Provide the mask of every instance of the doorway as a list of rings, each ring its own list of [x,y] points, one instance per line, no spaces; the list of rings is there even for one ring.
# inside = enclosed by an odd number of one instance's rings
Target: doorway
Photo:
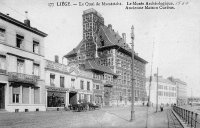
[[[105,106],[110,106],[111,104],[110,105],[111,99],[112,87],[110,87],[104,86],[104,102]]]
[[[5,109],[5,91],[4,84],[0,84],[0,109]]]
[[[72,104],[77,104],[77,92],[69,92],[69,104],[74,105]]]

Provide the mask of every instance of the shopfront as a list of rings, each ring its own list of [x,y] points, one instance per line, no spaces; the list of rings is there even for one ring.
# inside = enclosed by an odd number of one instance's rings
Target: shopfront
[[[63,88],[51,87],[47,87],[47,107],[65,107],[66,103],[66,93],[67,89]]]

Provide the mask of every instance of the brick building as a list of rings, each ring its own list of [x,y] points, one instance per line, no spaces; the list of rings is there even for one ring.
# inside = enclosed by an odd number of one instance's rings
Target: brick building
[[[120,37],[119,33],[114,31],[110,23],[107,27],[104,23],[104,18],[95,9],[89,9],[84,11],[82,16],[83,30],[83,38],[81,42],[74,49],[64,56],[68,61],[68,63],[78,63],[82,67],[93,72],[93,81],[97,82],[96,85],[100,85],[103,91],[104,92],[100,94],[104,97],[100,98],[100,99],[104,100],[104,105],[124,105],[128,104],[131,99],[131,80],[132,74],[131,70],[132,58],[131,60],[132,53],[131,49],[126,41],[126,34],[124,33]],[[134,67],[136,76],[135,85],[135,101],[142,101],[146,100],[145,81],[145,65],[147,62],[136,54],[135,53]]]

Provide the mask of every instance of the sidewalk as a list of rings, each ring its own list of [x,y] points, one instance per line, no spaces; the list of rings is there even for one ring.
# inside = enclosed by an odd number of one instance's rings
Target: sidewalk
[[[148,108],[149,109],[148,116],[148,122],[147,120],[147,107],[135,107],[135,120],[132,122],[130,122],[130,107],[121,107],[117,108],[103,108],[99,110],[90,111],[84,112],[60,111],[39,112],[17,113],[1,113],[0,116],[0,127],[3,128],[8,128],[12,127],[19,128],[29,128],[27,127],[35,128],[39,128],[37,127],[44,128],[97,128],[167,128],[168,124],[167,113],[166,115],[167,110],[164,110],[164,112],[159,112],[155,113],[155,109],[153,108]]]
[[[141,110],[143,111],[137,110],[141,108],[136,108],[135,116],[135,120],[133,122],[129,122],[130,118],[130,111],[122,112],[120,114],[120,108],[119,111],[115,111],[111,113],[112,112],[107,111],[103,118],[104,119],[100,122],[103,124],[103,128],[111,128],[109,127],[116,128],[130,128],[128,127],[135,128],[168,128],[168,121],[167,114],[167,110],[164,110],[164,112],[160,112],[160,111],[156,113],[155,110],[155,108],[147,108],[149,109],[148,116],[147,115],[147,109],[146,107],[142,107],[145,109]]]

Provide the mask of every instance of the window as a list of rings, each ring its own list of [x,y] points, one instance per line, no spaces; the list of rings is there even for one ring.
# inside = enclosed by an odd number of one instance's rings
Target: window
[[[22,88],[22,103],[27,104],[29,103],[29,95],[30,91],[29,93],[29,87],[27,86],[28,87],[24,86]]]
[[[100,90],[98,89],[100,89],[100,85],[96,85],[96,89]]]
[[[40,102],[40,97],[39,88],[34,88],[34,104],[39,104]]]
[[[20,73],[24,73],[24,60],[20,59],[17,59],[17,72]]]
[[[23,44],[24,37],[20,35],[17,34],[16,37],[16,47],[21,48],[22,48]]]
[[[0,42],[5,42],[5,30],[6,29],[0,28]]]
[[[87,82],[87,90],[90,90],[90,82]]]
[[[6,70],[6,56],[0,55],[0,70]]]
[[[50,84],[51,86],[55,86],[54,82],[55,80],[55,75],[54,74],[50,74]]]
[[[37,76],[39,76],[39,64],[35,64],[34,62],[33,67],[33,74]]]
[[[20,87],[18,86],[12,88],[13,94],[13,98],[12,96],[13,100],[12,98],[13,102],[14,103],[19,103],[19,99],[20,91]]]
[[[33,52],[39,54],[39,42],[35,41],[33,41]]]
[[[71,80],[71,87],[74,88],[75,79],[73,77]]]
[[[64,77],[62,75],[60,78],[60,87],[64,87]]]
[[[80,89],[84,89],[84,81],[82,79],[80,82]]]

